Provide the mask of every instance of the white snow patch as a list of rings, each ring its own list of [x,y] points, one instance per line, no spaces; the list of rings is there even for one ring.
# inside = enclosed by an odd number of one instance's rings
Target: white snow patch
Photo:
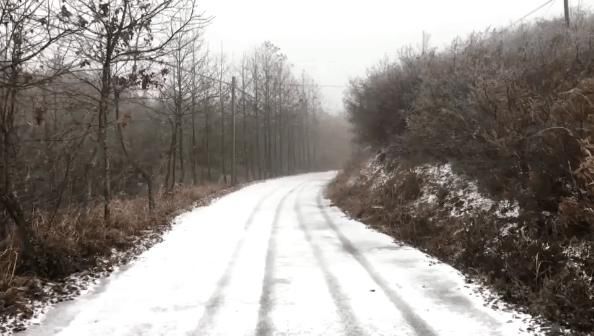
[[[575,242],[567,247],[563,252],[567,257],[580,259],[585,260],[592,257],[592,253],[591,246],[588,242],[584,241],[578,241],[580,242]]]
[[[331,206],[329,215],[343,233],[362,253],[376,269],[380,273],[394,285],[397,292],[405,302],[415,302],[415,309],[422,313],[423,318],[432,321],[432,325],[440,335],[544,335],[545,327],[541,325],[535,317],[517,310],[504,302],[498,294],[478,283],[469,283],[461,272],[421,251],[402,243],[394,242],[393,238],[363,225],[359,222],[349,218],[338,208]],[[486,322],[489,318],[501,325],[495,327]],[[480,316],[487,317],[485,321],[478,322],[472,319]],[[330,207],[330,202],[326,200],[325,204]]]
[[[380,188],[386,184],[393,177],[392,173],[386,171],[384,164],[378,159],[379,155],[373,159],[368,161],[361,171],[361,177],[365,180],[362,182],[371,182],[371,189],[376,190]]]
[[[516,223],[507,223],[507,224],[503,226],[500,230],[500,236],[505,237],[511,234],[513,230],[517,229],[518,228],[518,224]]]
[[[454,173],[450,164],[436,165],[425,164],[414,168],[413,172],[422,177],[423,181],[422,193],[421,197],[417,200],[415,206],[420,207],[426,205],[435,206],[439,198],[438,194],[442,189],[446,189],[447,193],[444,205],[451,209],[450,214],[451,217],[460,217],[478,211],[489,211],[494,210],[497,217],[510,219],[517,218],[520,210],[517,202],[508,200],[496,201],[479,192],[476,182],[468,180],[466,177]]]
[[[7,316],[0,324],[6,331],[0,333],[0,335],[6,336],[14,334],[14,330],[20,330],[41,324],[45,319],[48,313],[59,303],[73,300],[77,297],[92,292],[101,283],[102,279],[119,270],[121,266],[113,265],[106,270],[95,272],[86,270],[69,276],[60,283],[50,282],[39,284],[41,291],[48,296],[40,300],[34,300],[28,299],[23,305],[32,312],[31,318],[25,318],[22,313],[15,316]],[[107,264],[112,263],[108,260],[121,260],[127,257],[127,253],[113,249],[110,257],[101,259],[99,263]],[[147,238],[140,241],[145,243],[151,239]],[[67,293],[62,292],[67,289]]]
[[[591,284],[594,284],[594,274],[589,274],[584,271],[583,262],[590,259],[590,258],[594,258],[594,251],[592,251],[592,247],[589,242],[583,241],[576,241],[567,247],[563,252],[570,260],[567,264],[568,267],[576,272],[580,278]],[[590,290],[589,295],[590,299],[594,297],[594,290]]]
[[[98,259],[98,266],[93,269],[83,271],[70,275],[59,283],[46,281],[42,284],[38,284],[41,290],[47,296],[39,300],[35,300],[27,299],[24,305],[32,312],[31,317],[26,318],[21,314],[14,316],[5,317],[0,324],[5,331],[0,333],[3,336],[9,336],[14,334],[14,330],[21,330],[40,325],[46,318],[48,314],[58,305],[64,302],[72,301],[78,297],[86,295],[94,291],[104,282],[123,268],[130,266],[135,262],[138,256],[136,254],[147,246],[151,246],[157,243],[161,240],[160,234],[152,230],[146,230],[145,234],[140,237],[136,237],[135,247],[126,251],[122,251],[112,248],[110,256]],[[173,225],[177,222],[178,217],[172,220]],[[193,209],[197,209],[201,207],[195,205]]]

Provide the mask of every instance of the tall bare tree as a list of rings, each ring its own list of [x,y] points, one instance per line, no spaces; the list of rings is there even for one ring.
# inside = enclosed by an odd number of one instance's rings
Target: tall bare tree
[[[60,74],[66,67],[62,67],[58,69],[41,69],[46,53],[59,40],[72,32],[72,27],[60,23],[56,18],[56,9],[52,3],[32,0],[13,1],[9,0],[0,0],[0,133],[1,137],[0,196],[0,204],[15,225],[17,234],[27,250],[32,234],[32,229],[26,219],[22,204],[15,189],[21,178],[20,174],[15,174],[19,161],[20,148],[17,130],[17,121],[21,116],[24,106],[21,102],[25,91],[50,80]],[[45,110],[39,109],[39,116]]]
[[[98,96],[97,108],[98,130],[98,147],[101,155],[103,190],[104,218],[106,222],[110,221],[111,184],[110,165],[110,152],[108,140],[108,129],[111,122],[108,117],[111,96],[114,88],[113,77],[113,69],[115,64],[137,60],[154,60],[165,52],[166,48],[177,35],[191,27],[193,23],[202,19],[199,15],[195,14],[195,0],[167,0],[163,1],[147,0],[132,1],[128,0],[116,0],[100,3],[90,0],[63,0],[60,16],[63,22],[76,25],[78,31],[73,40],[77,48],[77,53],[81,59],[81,65],[98,69],[99,81],[85,80],[90,86],[96,89]],[[189,10],[183,17],[183,21],[173,30],[166,29],[170,18],[177,17],[182,8]]]

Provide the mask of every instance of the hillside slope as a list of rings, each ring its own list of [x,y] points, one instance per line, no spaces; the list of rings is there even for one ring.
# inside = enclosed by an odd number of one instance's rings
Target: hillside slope
[[[568,333],[577,335],[588,334],[593,331],[594,286],[592,286],[594,267],[592,260],[593,247],[591,242],[577,239],[566,241],[547,240],[536,236],[525,227],[521,208],[517,202],[508,200],[496,200],[478,191],[476,183],[466,176],[455,173],[450,164],[427,164],[411,167],[404,163],[389,164],[376,158],[342,172],[330,186],[328,193],[333,202],[356,219],[366,223],[379,230],[439,258],[464,271],[471,280],[492,285],[498,294],[495,300],[503,299],[507,303],[518,304],[532,314],[544,317],[555,325],[549,331],[553,335],[569,327]]]
[[[581,332],[594,333],[594,190],[594,19],[590,13],[579,12],[569,29],[561,19],[543,21],[510,29],[490,29],[453,42],[449,47],[418,54],[411,49],[403,50],[397,60],[383,62],[369,70],[366,77],[352,81],[345,100],[347,111],[363,156],[356,159],[334,183],[330,193],[335,202],[356,217],[373,224],[399,239],[409,242],[484,279],[500,289],[507,300],[525,305],[530,311]]]

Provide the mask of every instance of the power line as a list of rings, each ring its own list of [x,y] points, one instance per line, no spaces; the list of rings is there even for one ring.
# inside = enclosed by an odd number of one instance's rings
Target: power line
[[[531,11],[522,17],[511,24],[508,28],[515,26],[518,23],[522,21],[530,16],[534,14],[548,5],[556,1],[557,0],[548,0],[548,1]]]
[[[310,87],[329,88],[344,88],[348,87],[345,85],[341,85],[323,84],[286,84],[284,85],[290,86],[294,86],[301,87],[305,86],[306,87]]]
[[[543,13],[546,17],[547,16],[550,14],[551,10],[551,8],[553,8],[555,4],[556,1],[553,1],[550,6],[547,7],[545,12]]]

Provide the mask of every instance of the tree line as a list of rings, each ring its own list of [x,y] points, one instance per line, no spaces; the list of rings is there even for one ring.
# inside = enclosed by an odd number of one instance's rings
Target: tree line
[[[41,215],[48,216],[48,226],[61,210],[70,207],[88,207],[99,204],[103,207],[103,222],[110,223],[113,198],[129,198],[146,195],[147,212],[155,210],[156,194],[173,194],[178,186],[217,182],[234,183],[326,168],[328,164],[318,149],[323,147],[324,127],[335,122],[335,118],[323,112],[319,87],[304,73],[296,73],[286,56],[272,43],[266,42],[246,52],[239,62],[230,62],[222,51],[218,55],[207,48],[203,33],[212,19],[200,11],[195,0],[67,0],[46,2],[37,0],[0,0],[0,230],[2,241],[13,235],[25,251],[35,238],[32,217]]]

